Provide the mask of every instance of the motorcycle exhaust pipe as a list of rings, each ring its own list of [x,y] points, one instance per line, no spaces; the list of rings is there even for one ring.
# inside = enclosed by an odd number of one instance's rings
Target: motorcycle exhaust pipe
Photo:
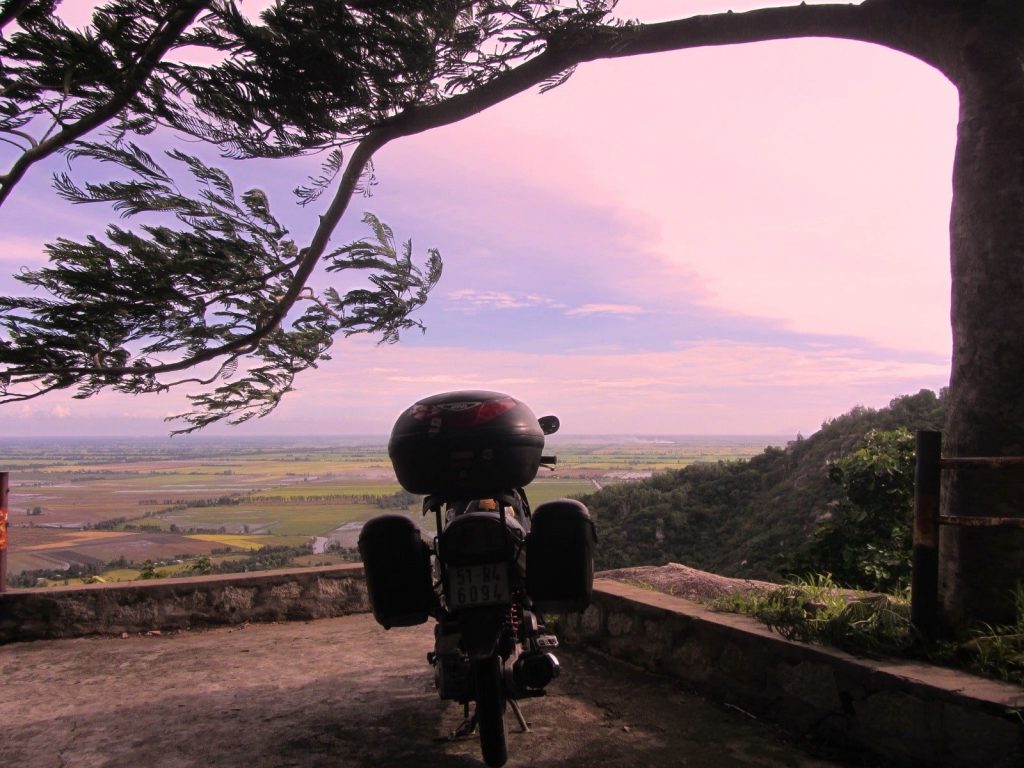
[[[514,663],[512,672],[516,687],[522,690],[541,690],[560,674],[560,665],[553,653],[531,653],[521,655]]]

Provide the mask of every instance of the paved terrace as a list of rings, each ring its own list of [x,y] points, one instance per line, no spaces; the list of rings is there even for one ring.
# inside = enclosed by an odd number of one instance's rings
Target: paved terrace
[[[432,643],[432,625],[385,632],[366,614],[316,620],[260,624],[210,630],[14,643],[0,646],[0,766],[7,768],[186,768],[286,768],[372,766],[444,766],[451,768],[482,765],[476,740],[448,741],[443,738],[461,719],[461,706],[438,700],[425,656]],[[523,702],[533,732],[522,735],[510,711],[507,717],[511,766],[614,767],[659,766],[818,768],[842,765],[879,765],[878,760],[855,761],[811,756],[776,729],[737,710],[710,704],[681,685],[586,650],[560,652],[564,673],[545,698]]]

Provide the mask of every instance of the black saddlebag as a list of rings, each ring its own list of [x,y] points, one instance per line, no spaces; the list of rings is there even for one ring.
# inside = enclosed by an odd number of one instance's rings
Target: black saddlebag
[[[359,537],[358,546],[363,562],[369,598],[375,620],[385,628],[418,625],[426,621],[436,601],[432,585],[429,547],[421,538],[419,528],[414,521],[405,516],[390,514],[376,517],[364,524]]]
[[[576,500],[562,499],[541,504],[533,513],[531,531],[527,540],[527,592],[540,612],[582,612],[591,602],[593,577],[593,555],[596,538],[594,524],[585,505]]]

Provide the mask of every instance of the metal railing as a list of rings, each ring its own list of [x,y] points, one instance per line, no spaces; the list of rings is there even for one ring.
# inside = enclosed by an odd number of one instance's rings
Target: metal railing
[[[0,471],[0,592],[6,591],[7,554],[8,550],[9,484],[9,473]]]
[[[1024,466],[1024,457],[962,457],[942,458],[942,433],[937,431],[917,431],[916,436],[916,452],[911,599],[911,621],[923,636],[930,639],[935,638],[938,632],[939,525],[969,527],[1013,527],[1024,528],[1024,517],[953,516],[940,514],[941,472],[947,470],[1001,469]]]

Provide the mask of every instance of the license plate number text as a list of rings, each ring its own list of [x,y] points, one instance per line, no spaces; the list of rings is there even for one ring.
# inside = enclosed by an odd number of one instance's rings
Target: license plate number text
[[[511,602],[508,581],[508,563],[495,564],[451,567],[449,571],[449,600],[452,608],[462,608],[486,605],[497,605]]]

